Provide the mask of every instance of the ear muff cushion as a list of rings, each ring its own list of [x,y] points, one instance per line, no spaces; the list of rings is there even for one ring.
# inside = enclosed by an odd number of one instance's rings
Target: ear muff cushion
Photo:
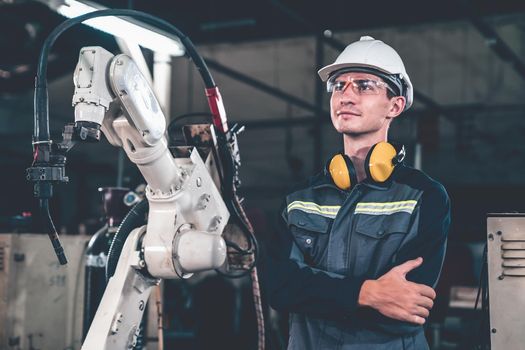
[[[397,156],[397,152],[394,146],[387,142],[379,142],[370,149],[365,162],[365,167],[368,177],[377,182],[385,182],[390,177],[394,170],[395,166],[392,160]]]
[[[352,163],[348,157],[342,154],[336,154],[331,160],[328,165],[328,169],[331,176],[332,180],[337,187],[343,190],[348,190],[357,182],[356,177],[355,170]]]

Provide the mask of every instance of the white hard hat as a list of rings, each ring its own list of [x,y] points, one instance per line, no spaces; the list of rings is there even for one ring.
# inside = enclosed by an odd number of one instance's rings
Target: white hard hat
[[[320,69],[318,73],[323,82],[326,82],[335,72],[343,70],[350,71],[354,68],[360,71],[365,71],[369,70],[373,75],[376,70],[381,78],[385,79],[384,73],[387,79],[386,83],[392,83],[389,78],[394,78],[403,84],[402,94],[406,99],[405,111],[411,106],[413,101],[413,87],[402,60],[398,53],[390,46],[369,36],[362,36],[360,40],[350,44],[344,50],[337,58],[335,62]]]

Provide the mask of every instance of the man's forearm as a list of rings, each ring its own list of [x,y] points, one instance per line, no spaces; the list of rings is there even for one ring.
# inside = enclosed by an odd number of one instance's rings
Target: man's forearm
[[[358,297],[358,306],[370,307],[376,310],[384,316],[397,320],[409,322],[416,324],[424,324],[429,312],[433,305],[433,300],[435,297],[435,293],[432,288],[421,284],[417,284],[406,280],[406,274],[412,270],[418,267],[423,263],[423,259],[420,258],[411,260],[393,268],[388,272],[376,280],[365,280],[362,285]]]
[[[275,309],[283,311],[308,314],[312,316],[330,319],[342,319],[353,316],[357,308],[358,295],[364,280],[356,278],[352,278],[325,272],[321,270],[309,267],[288,259],[277,259],[266,256],[261,263],[260,270],[269,304]]]

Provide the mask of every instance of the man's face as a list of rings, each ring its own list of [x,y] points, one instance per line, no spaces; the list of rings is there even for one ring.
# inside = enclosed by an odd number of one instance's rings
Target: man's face
[[[404,97],[398,97],[388,98],[386,85],[381,78],[371,74],[355,72],[348,72],[338,76],[335,80],[339,82],[340,88],[345,82],[354,80],[355,84],[350,82],[340,91],[334,89],[331,96],[331,120],[336,130],[340,133],[352,135],[356,135],[373,134],[383,129],[387,129],[393,117],[399,115],[402,111],[404,107]],[[369,94],[359,90],[359,81],[368,80],[380,83],[373,85],[377,87],[377,94]]]

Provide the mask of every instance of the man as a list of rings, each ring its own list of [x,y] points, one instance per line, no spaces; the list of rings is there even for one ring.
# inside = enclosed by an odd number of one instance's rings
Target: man
[[[404,148],[386,143],[390,123],[412,104],[413,88],[402,61],[395,50],[381,41],[366,36],[348,46],[333,63],[321,69],[319,75],[331,93],[331,118],[334,128],[343,135],[344,155],[334,157],[325,170],[310,179],[307,184],[287,196],[283,216],[286,233],[280,236],[280,242],[273,242],[268,255],[261,265],[265,288],[270,304],[277,310],[290,312],[289,349],[339,349],[343,350],[366,349],[428,349],[422,326],[433,305],[434,291],[443,262],[450,219],[450,206],[448,196],[443,186],[423,173],[403,164]]]

